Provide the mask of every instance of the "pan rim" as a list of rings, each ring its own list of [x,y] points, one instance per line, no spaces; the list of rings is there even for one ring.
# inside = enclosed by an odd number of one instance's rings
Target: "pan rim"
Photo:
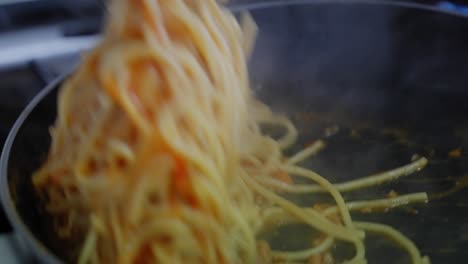
[[[459,12],[440,8],[436,6],[410,2],[386,0],[259,0],[262,1],[257,3],[235,4],[235,3],[227,5],[229,9],[233,12],[241,12],[247,10],[252,11],[269,8],[300,5],[327,5],[334,4],[347,5],[360,4],[372,6],[379,6],[400,7],[427,11],[449,15],[456,16],[462,18],[468,18],[468,13],[466,14]]]
[[[13,232],[17,233],[24,238],[27,248],[34,248],[33,253],[40,259],[46,260],[49,263],[62,263],[43,243],[39,241],[22,219],[19,214],[12,198],[8,182],[8,166],[11,150],[17,135],[24,123],[31,113],[42,100],[54,90],[58,88],[63,81],[68,77],[70,73],[66,73],[53,81],[35,96],[26,107],[15,122],[8,135],[3,147],[0,159],[0,199],[2,206],[9,221],[13,228]]]

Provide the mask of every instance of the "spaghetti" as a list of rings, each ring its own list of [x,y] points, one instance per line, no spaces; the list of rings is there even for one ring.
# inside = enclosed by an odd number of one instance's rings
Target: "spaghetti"
[[[364,232],[378,232],[390,237],[408,250],[414,263],[427,263],[412,242],[390,227],[369,223],[354,222],[349,211],[366,207],[391,207],[411,202],[427,201],[426,193],[372,201],[346,202],[340,193],[372,186],[409,174],[424,167],[428,161],[423,159],[393,171],[343,184],[333,184],[323,177],[297,165],[324,147],[321,141],[288,159],[284,159],[283,151],[294,143],[297,136],[295,128],[287,118],[276,115],[253,97],[249,88],[246,60],[252,49],[256,28],[250,16],[244,13],[242,28],[232,14],[211,0],[114,0],[110,6],[110,14],[102,42],[90,53],[75,74],[61,87],[58,104],[58,117],[51,131],[52,141],[47,162],[33,175],[33,182],[44,202],[46,210],[53,218],[57,234],[64,240],[79,239],[81,246],[74,262],[83,263],[288,263],[313,261],[314,257],[329,253],[330,248],[338,239],[355,245],[355,255],[348,263],[365,263]],[[320,232],[324,238],[315,247],[296,252],[274,251],[257,237],[264,229],[293,222],[305,223]],[[282,192],[305,193],[328,192],[337,205],[324,210],[301,207],[282,196]],[[284,127],[287,133],[281,138],[276,140],[261,131],[264,124]],[[297,176],[313,181],[315,185],[295,185],[290,176]]]

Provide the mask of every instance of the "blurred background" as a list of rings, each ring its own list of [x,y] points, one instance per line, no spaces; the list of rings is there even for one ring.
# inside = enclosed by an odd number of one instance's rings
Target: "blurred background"
[[[15,120],[30,100],[51,81],[72,68],[80,60],[80,53],[93,47],[99,39],[99,33],[105,11],[103,1],[88,0],[0,0],[0,147],[2,146]],[[11,228],[0,209],[0,249],[1,263],[21,263],[14,259],[14,246],[10,237]],[[385,2],[413,4],[420,4],[457,13],[461,15],[468,15],[468,4],[464,6],[464,1],[415,1],[390,0]],[[234,4],[260,3],[269,2],[269,0],[235,0]]]

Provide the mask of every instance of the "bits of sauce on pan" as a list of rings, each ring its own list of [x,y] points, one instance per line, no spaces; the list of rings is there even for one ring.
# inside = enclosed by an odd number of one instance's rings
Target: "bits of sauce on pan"
[[[462,153],[462,149],[461,148],[458,148],[451,150],[448,154],[449,157],[453,158],[457,158],[461,157]]]

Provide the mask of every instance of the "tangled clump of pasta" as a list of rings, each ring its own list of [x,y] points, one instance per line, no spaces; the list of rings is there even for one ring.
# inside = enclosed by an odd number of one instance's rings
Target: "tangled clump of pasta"
[[[82,245],[77,261],[83,263],[275,263],[310,260],[326,252],[337,239],[356,245],[356,256],[349,262],[364,263],[364,230],[383,232],[404,241],[416,262],[425,261],[414,246],[394,230],[375,224],[353,222],[348,210],[368,206],[391,206],[403,201],[425,201],[426,194],[416,194],[397,198],[346,204],[339,191],[377,184],[423,168],[427,161],[423,159],[392,172],[335,186],[312,171],[296,166],[299,162],[312,155],[322,147],[320,142],[288,159],[283,157],[282,150],[293,144],[297,133],[290,120],[276,115],[253,97],[249,88],[246,58],[252,46],[255,27],[248,15],[244,16],[245,27],[240,26],[233,15],[212,0],[114,0],[110,6],[110,15],[103,39],[60,90],[58,116],[52,133],[52,143],[47,161],[34,175],[33,182],[44,201],[46,209],[55,221],[56,231],[62,239],[78,239]],[[279,223],[285,224],[298,221],[305,223],[325,234],[317,247],[297,252],[273,252],[266,242],[256,240],[259,233]],[[338,205],[324,210],[300,207],[280,196],[279,192],[330,192]],[[283,126],[286,131],[284,138],[275,139],[262,132],[261,124]],[[290,175],[309,178],[318,185],[299,185],[293,183]]]

